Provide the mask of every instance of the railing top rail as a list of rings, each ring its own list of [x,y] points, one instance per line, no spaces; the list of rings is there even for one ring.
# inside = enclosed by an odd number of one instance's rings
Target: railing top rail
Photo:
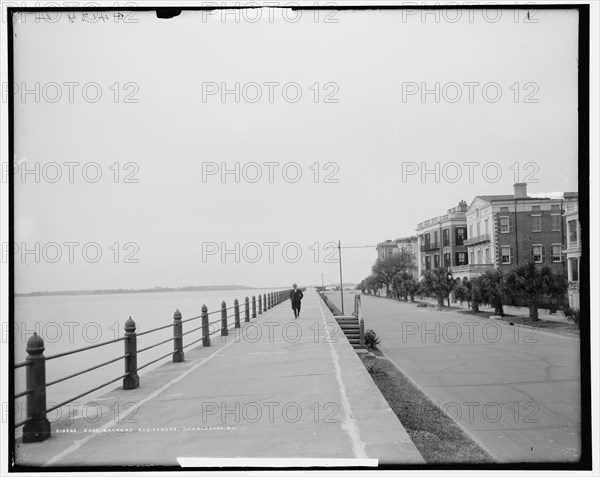
[[[135,333],[138,337],[143,335],[147,334],[164,329],[171,327],[173,327],[174,324],[173,323],[169,323],[169,324],[159,327],[149,330],[142,332]]]
[[[28,366],[32,364],[30,361],[26,361],[18,363],[13,366],[13,369],[17,369],[23,367]]]
[[[121,341],[125,339],[125,336],[118,338],[99,343],[76,349],[59,353],[45,357],[46,361],[85,351],[92,349]]]

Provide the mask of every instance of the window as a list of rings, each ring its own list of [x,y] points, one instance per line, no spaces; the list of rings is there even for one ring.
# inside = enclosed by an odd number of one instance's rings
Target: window
[[[568,222],[569,244],[573,245],[577,245],[578,240],[577,227],[577,221],[575,220],[571,220]]]
[[[552,231],[560,231],[561,221],[561,216],[558,214],[554,214],[551,216],[552,222]]]
[[[485,219],[484,224],[484,232],[485,234],[489,234],[489,220],[487,219]]]
[[[437,255],[434,255],[434,267],[435,269],[439,268],[439,255],[435,254]]]
[[[510,264],[511,262],[511,248],[507,246],[503,246],[502,248],[501,246],[501,260],[502,264]]]
[[[474,263],[474,252],[472,249],[470,252],[470,263]]]
[[[450,245],[449,230],[450,229],[443,229],[443,246],[445,247]]]
[[[541,210],[540,206],[532,206],[532,212],[534,212],[539,213]]]
[[[466,265],[467,263],[467,253],[465,252],[458,252],[457,255],[457,264],[460,265]]]
[[[506,216],[501,216],[500,219],[500,229],[501,233],[509,233],[510,231],[510,217]]]
[[[571,273],[571,281],[577,282],[579,281],[578,274],[579,263],[579,259],[575,258],[570,258],[569,261],[569,265]]]
[[[477,254],[477,263],[480,264],[482,263],[482,250],[480,249],[478,249]]]
[[[480,210],[478,209],[477,208],[475,212],[476,212],[475,216],[476,214],[476,219],[479,219],[480,217]]]
[[[473,232],[473,225],[470,225],[469,228],[469,237],[472,238],[474,237]]]
[[[488,246],[485,250],[485,258],[487,263],[490,263],[490,249]]]
[[[501,207],[500,210],[500,212],[505,213],[509,212],[508,207]]]
[[[476,226],[477,228],[477,236],[480,236],[481,235],[480,224],[481,226],[480,222],[477,222]]]
[[[426,270],[430,270],[431,268],[431,256],[426,256],[425,259],[425,268]]]
[[[466,228],[462,227],[458,228],[456,228],[456,245],[461,247],[464,243],[465,238],[466,240]]]
[[[536,263],[542,263],[543,259],[543,246],[541,245],[533,245],[531,249],[531,259]]]
[[[451,257],[450,253],[445,253],[444,256],[444,267],[448,268],[449,267],[451,266]]]
[[[542,219],[541,215],[533,215],[532,218],[532,231],[535,232],[541,232],[542,228],[541,223],[541,219]]]
[[[551,261],[554,262],[561,262],[561,244],[553,244],[551,247]]]
[[[437,245],[439,241],[438,232],[439,231],[434,231],[433,238],[433,243]]]

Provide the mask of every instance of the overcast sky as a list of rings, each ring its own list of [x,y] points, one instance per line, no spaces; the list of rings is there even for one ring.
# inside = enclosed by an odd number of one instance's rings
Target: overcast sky
[[[324,250],[327,243],[341,241],[343,245],[374,245],[383,240],[415,234],[416,223],[443,214],[462,199],[470,203],[477,194],[511,194],[514,181],[528,180],[528,192],[577,191],[577,12],[538,10],[526,24],[526,11],[503,10],[498,20],[479,11],[448,12],[439,18],[397,11],[338,11],[328,18],[304,10],[299,18],[290,12],[259,10],[236,16],[187,11],[168,21],[146,11],[116,23],[112,12],[105,20],[76,16],[35,20],[33,15],[16,16],[14,27],[15,125],[15,159],[20,169],[15,177],[15,291],[58,290],[228,284],[259,286],[305,285],[338,280],[337,255]],[[343,249],[344,280],[357,282],[368,275],[376,256],[375,248]],[[240,175],[220,176],[222,163],[232,170],[239,166]],[[233,92],[239,83],[239,103],[234,93],[220,96],[224,86]],[[438,172],[421,177],[422,163]],[[250,163],[259,163],[262,175],[255,183],[257,168]],[[25,167],[40,174],[21,175]],[[234,252],[222,257],[223,246]],[[423,86],[433,92],[423,97]]]

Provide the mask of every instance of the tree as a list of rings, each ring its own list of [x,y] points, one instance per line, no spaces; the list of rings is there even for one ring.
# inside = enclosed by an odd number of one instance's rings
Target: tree
[[[529,318],[533,321],[539,321],[538,311],[538,307],[542,297],[545,295],[558,296],[564,296],[567,290],[568,282],[564,272],[554,272],[549,265],[538,267],[532,260],[515,268],[506,274],[504,282],[505,288],[505,293],[512,302],[526,303],[529,310]]]
[[[363,280],[359,285],[362,292],[365,293],[376,295],[377,290],[380,288],[380,284],[376,277],[372,275]]]
[[[498,270],[488,270],[478,278],[480,286],[481,298],[481,303],[494,307],[495,315],[504,316],[503,304],[506,295],[505,291],[504,276],[502,272]]]
[[[444,298],[449,297],[450,292],[455,288],[456,284],[452,276],[444,266],[433,270],[426,270],[421,281],[421,285],[425,292],[432,293],[437,295],[438,305],[441,309],[444,305]]]
[[[412,303],[415,301],[415,295],[419,293],[420,289],[420,282],[413,277],[411,273],[408,273],[404,280],[402,282],[402,289],[407,297],[407,302],[409,296]]]
[[[386,287],[386,294],[389,295],[394,278],[401,273],[415,267],[412,262],[412,255],[406,254],[392,254],[383,259],[379,258],[372,267],[372,274],[377,278],[380,283]]]
[[[458,283],[455,292],[456,298],[461,302],[466,301],[471,309],[475,312],[479,312],[479,306],[483,303],[482,292],[482,285],[479,276],[470,280],[464,276],[462,282]]]

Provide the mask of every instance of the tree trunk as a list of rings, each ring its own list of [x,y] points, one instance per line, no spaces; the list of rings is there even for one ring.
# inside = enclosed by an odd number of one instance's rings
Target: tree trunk
[[[537,305],[531,305],[529,308],[529,316],[530,320],[535,321],[539,321],[538,310],[538,309]]]
[[[438,305],[440,308],[440,309],[444,307],[444,297],[440,295],[438,295],[437,300],[438,301]]]
[[[495,305],[495,314],[500,316],[503,317],[504,315],[503,305],[501,303]]]
[[[415,301],[415,296],[414,294],[410,294],[410,300],[413,304]]]
[[[479,312],[479,304],[480,303],[472,301],[474,302],[471,302],[471,307],[473,312]]]

